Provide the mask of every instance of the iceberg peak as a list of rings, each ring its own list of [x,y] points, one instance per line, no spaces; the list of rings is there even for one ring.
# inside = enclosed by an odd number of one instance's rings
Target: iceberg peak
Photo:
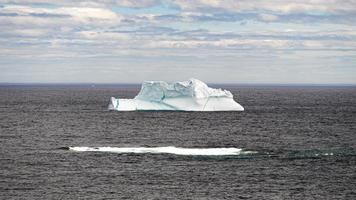
[[[243,111],[244,109],[242,106],[233,100],[233,96],[231,92],[226,90],[212,88],[208,87],[205,83],[197,79],[192,78],[187,81],[169,83],[162,81],[147,81],[143,82],[141,89],[137,96],[133,99],[117,99],[112,97],[109,106],[110,110],[128,111],[135,110],[166,110],[189,111]]]

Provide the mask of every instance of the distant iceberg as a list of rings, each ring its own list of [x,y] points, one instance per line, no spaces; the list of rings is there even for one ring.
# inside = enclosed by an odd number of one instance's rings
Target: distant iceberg
[[[243,111],[244,109],[241,105],[234,101],[232,93],[226,90],[210,88],[202,81],[195,79],[191,79],[188,81],[177,82],[171,83],[167,83],[163,81],[145,81],[142,85],[141,91],[139,93],[134,99],[117,99],[112,96],[108,108],[110,110],[126,111],[147,110],[155,110],[178,111]]]

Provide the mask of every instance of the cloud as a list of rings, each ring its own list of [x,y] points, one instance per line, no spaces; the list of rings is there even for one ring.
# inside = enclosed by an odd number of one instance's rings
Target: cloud
[[[320,23],[337,23],[356,24],[356,0],[349,0],[345,1],[339,0],[302,0],[298,1],[278,0],[265,1],[259,0],[223,0],[172,0],[171,2],[180,8],[184,14],[184,12],[191,12],[200,13],[201,17],[195,17],[196,20],[230,21],[255,20],[253,21],[272,22],[305,23],[317,22]]]
[[[152,23],[154,18],[158,24],[160,20],[161,21],[169,21],[194,22],[240,22],[246,23],[246,21],[253,21],[271,23],[290,23],[301,24],[320,23],[324,23],[347,24],[352,25],[356,24],[356,13],[348,14],[330,15],[324,16],[320,15],[302,14],[276,14],[254,13],[233,13],[229,12],[211,13],[189,12],[184,12],[177,14],[155,15],[151,15],[150,18],[146,18],[147,20],[151,20]]]
[[[341,1],[333,0],[301,0],[297,1],[279,0],[272,0],[268,1],[258,0],[223,0],[225,1],[217,0],[172,0],[173,3],[177,5],[184,10],[205,10],[218,9],[230,11],[235,12],[252,12],[256,11],[263,12],[295,13],[313,13],[317,12],[328,13],[335,13],[352,12],[356,11],[356,1],[354,0]]]
[[[42,4],[42,9],[48,8],[57,9],[67,9],[71,15],[76,14],[75,9],[78,11],[78,15],[82,15],[86,13],[96,14],[98,17],[106,15],[114,15],[112,8],[117,7],[135,8],[139,14],[128,16],[124,19],[127,22],[148,21],[152,22],[153,19],[158,20],[201,21],[224,21],[229,22],[238,21],[242,22],[248,20],[255,21],[268,22],[309,23],[313,22],[322,23],[335,23],[356,24],[356,0],[349,0],[345,1],[339,0],[303,0],[297,1],[275,0],[268,1],[254,0],[223,0],[225,1],[217,0],[73,0],[54,1],[42,0],[0,0],[0,4],[4,4],[4,7],[17,6],[25,10],[31,9],[40,9]],[[165,14],[153,14],[145,13],[144,8],[155,7],[163,10],[168,7],[175,10],[178,12]],[[38,17],[41,16],[61,17],[61,13],[50,13],[47,9],[46,13],[34,13],[33,15]],[[1,16],[9,16],[17,13],[0,13]],[[143,13],[139,13],[141,8]],[[116,12],[117,16],[120,11]],[[65,10],[62,14],[66,14]]]
[[[343,51],[356,51],[356,31],[349,30],[329,31],[294,31],[290,30],[282,31],[252,31],[240,33],[230,32],[226,32],[218,33],[203,29],[195,29],[186,31],[162,26],[145,26],[128,29],[125,27],[115,27],[84,29],[65,29],[61,30],[39,29],[27,28],[29,29],[6,29],[0,33],[0,37],[7,38],[1,42],[6,44],[7,48],[18,52],[20,45],[22,49],[45,48],[65,52],[67,51],[72,52],[76,49],[80,52],[74,55],[89,56],[97,56],[99,52],[106,55],[114,56],[135,54],[148,56],[153,55],[166,55],[175,52],[185,56],[194,55],[201,57],[208,57],[217,53],[216,51],[232,52],[238,50],[257,50],[278,51],[283,50],[294,51],[309,50],[328,51],[332,50]],[[25,51],[28,56],[35,53],[31,51]],[[49,55],[56,55],[54,52],[48,51]],[[46,56],[46,53],[41,53],[41,56]]]
[[[279,17],[275,15],[267,14],[262,13],[262,14],[259,15],[262,21],[270,22],[277,21]]]
[[[98,70],[111,72],[119,66],[122,72],[146,70],[147,72],[164,74],[166,67],[178,73],[181,66],[186,71],[198,66],[197,72],[206,72],[215,77],[211,70],[220,70],[233,75],[229,70],[238,67],[247,70],[250,66],[268,73],[268,66],[276,67],[276,71],[283,70],[285,66],[293,65],[305,68],[309,66],[353,66],[356,52],[356,22],[355,1],[317,0],[286,1],[278,0],[271,1],[245,0],[238,1],[228,0],[144,0],[140,1],[90,0],[68,0],[58,1],[30,0],[0,0],[0,64],[0,68],[8,66],[9,74],[18,74],[21,70],[10,71],[12,66],[27,67],[31,62],[36,69],[49,65],[65,67],[70,71],[70,66],[79,71],[86,68],[86,64]],[[154,70],[160,68],[160,73]],[[91,77],[97,77],[95,72]],[[289,70],[296,70],[290,66]],[[4,78],[3,73],[0,78]]]
[[[0,4],[11,4],[24,5],[39,4],[52,5],[61,6],[78,7],[76,6],[83,7],[95,7],[100,6],[104,7],[113,6],[113,5],[127,7],[140,8],[153,6],[159,4],[159,0],[63,0],[59,1],[47,0],[0,0]]]
[[[24,16],[41,17],[45,18],[46,17],[71,17],[76,20],[81,21],[85,21],[90,19],[107,20],[115,20],[119,17],[117,14],[108,9],[101,8],[79,7],[70,7],[48,8],[43,8],[24,6],[10,5],[6,5],[0,8],[0,12],[4,14],[12,14],[15,16]]]
[[[42,4],[73,7],[82,6],[88,7],[99,6],[111,6],[115,5],[124,7],[141,8],[164,5],[171,5],[178,6],[181,10],[190,11],[201,11],[212,12],[221,10],[233,12],[265,12],[267,15],[269,12],[288,13],[307,13],[311,14],[316,13],[329,13],[334,14],[339,13],[352,12],[356,12],[356,0],[300,0],[296,1],[284,0],[272,0],[268,1],[260,0],[214,0],[63,0],[59,1],[45,0],[0,0],[0,4],[16,4],[21,5],[38,4]]]

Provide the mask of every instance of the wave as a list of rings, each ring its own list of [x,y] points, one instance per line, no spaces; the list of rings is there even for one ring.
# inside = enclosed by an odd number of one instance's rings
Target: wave
[[[223,156],[238,155],[253,154],[258,152],[252,151],[245,151],[239,148],[182,148],[171,146],[165,147],[69,147],[69,150],[83,152],[107,152],[123,154],[125,153],[146,154],[169,154],[182,155],[203,156]]]

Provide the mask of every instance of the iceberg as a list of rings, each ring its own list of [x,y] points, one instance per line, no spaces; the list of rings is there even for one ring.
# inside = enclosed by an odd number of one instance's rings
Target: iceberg
[[[228,148],[183,148],[171,146],[165,147],[69,147],[68,149],[72,151],[85,152],[107,152],[123,154],[127,153],[144,154],[173,154],[177,155],[206,156],[214,156],[235,155],[254,154],[258,152],[252,151],[246,151],[242,149],[230,147]]]
[[[143,83],[140,91],[136,97],[132,99],[118,99],[112,96],[108,108],[109,110],[126,111],[154,110],[171,111],[243,111],[244,109],[240,104],[234,101],[232,93],[229,91],[221,89],[210,88],[202,81],[192,78],[191,80],[171,83],[169,83],[162,81],[146,81]]]

